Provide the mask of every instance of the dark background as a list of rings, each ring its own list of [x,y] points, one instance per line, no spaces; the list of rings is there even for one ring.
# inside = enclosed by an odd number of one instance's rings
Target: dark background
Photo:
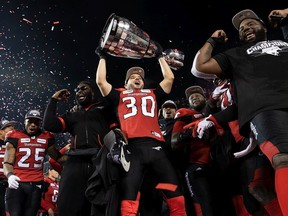
[[[184,52],[185,56],[184,66],[175,72],[175,81],[171,95],[171,99],[179,101],[184,97],[184,92],[187,87],[197,84],[202,86],[207,90],[213,85],[205,80],[195,78],[190,72],[193,58],[197,51],[215,30],[222,28],[228,33],[229,43],[224,48],[234,45],[237,40],[237,31],[232,27],[231,19],[238,11],[249,8],[256,12],[266,22],[267,16],[272,9],[282,9],[287,7],[287,2],[274,0],[250,1],[237,0],[231,1],[226,0],[212,1],[186,1],[140,0],[136,1],[124,0],[101,1],[97,0],[33,0],[27,1],[7,0],[1,0],[0,13],[0,117],[23,122],[25,113],[30,109],[39,109],[43,112],[48,99],[57,90],[61,88],[67,88],[72,91],[80,80],[90,78],[94,80],[99,57],[94,52],[99,43],[103,28],[108,18],[112,13],[130,20],[143,30],[149,34],[151,39],[162,45],[163,49],[176,48]],[[162,79],[159,63],[155,58],[131,59],[110,56],[107,58],[108,80],[116,87],[122,87],[127,69],[133,66],[142,66],[146,72],[146,84],[156,84]],[[74,104],[74,96],[69,101],[60,105],[59,112],[63,112]],[[279,32],[276,30],[269,38],[278,36]]]

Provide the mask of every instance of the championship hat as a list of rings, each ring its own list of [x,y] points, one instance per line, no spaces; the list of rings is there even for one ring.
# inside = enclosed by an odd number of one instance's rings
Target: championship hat
[[[15,126],[17,122],[15,121],[9,121],[5,119],[2,119],[0,122],[0,130],[3,130],[7,127],[11,126]]]
[[[243,20],[248,19],[254,19],[259,21],[264,25],[265,25],[264,23],[253,11],[249,9],[244,9],[246,10],[243,10],[239,12],[235,15],[234,16],[232,19],[232,23],[237,30],[239,30],[240,25]]]
[[[162,109],[169,106],[171,107],[175,107],[173,108],[177,109],[177,106],[175,102],[171,100],[167,100],[162,104],[161,108],[162,106]]]
[[[143,81],[145,77],[145,73],[143,68],[139,67],[132,67],[129,69],[128,70],[126,74],[125,82],[126,84],[132,74],[138,74],[142,77]]]
[[[186,98],[189,99],[190,95],[194,93],[198,93],[204,96],[205,98],[204,89],[203,91],[202,87],[198,86],[192,86],[188,87],[185,91]]]
[[[42,118],[39,111],[37,110],[30,110],[26,113],[25,118],[25,119],[34,118],[41,120],[42,120]]]

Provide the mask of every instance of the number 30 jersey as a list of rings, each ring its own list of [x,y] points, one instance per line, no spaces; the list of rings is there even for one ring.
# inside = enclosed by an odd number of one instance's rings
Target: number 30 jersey
[[[31,137],[22,131],[18,130],[15,130],[8,132],[5,139],[5,143],[9,142],[13,145],[16,150],[15,155],[14,170],[14,174],[22,180],[19,182],[36,182],[44,180],[43,173],[43,163],[46,153],[47,148],[55,143],[54,135],[46,131],[40,133],[35,136],[31,136]]]
[[[156,95],[153,89],[130,90],[122,89],[112,90],[108,96],[108,100],[113,103],[116,103],[113,107],[117,107],[117,113],[118,117],[121,127],[122,131],[124,132],[128,139],[133,138],[146,137],[150,137],[156,139],[160,141],[164,141],[158,122],[158,109]]]

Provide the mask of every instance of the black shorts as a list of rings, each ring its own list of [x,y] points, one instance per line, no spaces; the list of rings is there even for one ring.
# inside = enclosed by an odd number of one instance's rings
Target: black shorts
[[[182,191],[180,190],[178,177],[175,170],[167,156],[167,155],[163,148],[163,143],[155,139],[149,138],[137,138],[135,139],[130,139],[127,149],[130,152],[129,157],[131,165],[130,166],[129,172],[125,172],[123,177],[121,180],[121,190],[122,200],[136,200],[137,194],[140,189],[141,185],[144,175],[144,173],[148,172],[152,174],[155,178],[157,185],[168,185],[176,188],[176,190],[172,189],[168,189],[162,190],[167,198],[171,198],[176,197],[182,195]],[[158,189],[162,189],[159,186]]]
[[[273,156],[278,153],[288,153],[288,126],[287,122],[288,118],[288,110],[271,110],[269,111],[265,111],[258,114],[252,119],[250,126],[251,130],[254,134],[256,139],[259,144],[262,151],[269,159],[271,161]]]

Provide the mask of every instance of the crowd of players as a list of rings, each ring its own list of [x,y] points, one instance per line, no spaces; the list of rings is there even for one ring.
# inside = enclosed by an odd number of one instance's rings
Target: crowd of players
[[[226,216],[271,215],[275,216],[288,215],[285,187],[278,178],[285,179],[286,157],[286,150],[279,145],[279,152],[272,148],[274,155],[267,152],[266,145],[273,145],[273,141],[260,143],[256,133],[243,136],[240,131],[238,118],[230,117],[232,108],[240,113],[239,98],[239,88],[236,95],[233,80],[222,78],[217,66],[214,73],[219,77],[210,74],[202,67],[205,57],[201,51],[196,55],[192,70],[193,74],[203,78],[213,78],[216,87],[211,91],[200,86],[190,86],[185,90],[186,103],[177,104],[169,98],[174,78],[173,73],[164,58],[160,48],[156,55],[164,78],[156,88],[144,89],[145,71],[140,67],[132,67],[127,71],[124,88],[114,88],[106,79],[106,55],[98,47],[96,51],[100,59],[96,74],[96,81],[86,80],[79,82],[75,90],[76,105],[63,114],[57,113],[58,102],[67,100],[72,94],[66,89],[61,89],[52,95],[42,116],[38,109],[28,110],[25,116],[23,129],[16,129],[16,122],[2,119],[0,132],[1,144],[0,149],[1,215],[16,216],[50,215],[68,216],[79,215],[86,216],[91,215],[100,216],[132,215],[209,216],[217,215]],[[237,15],[233,22],[243,40],[249,43],[266,34],[266,28],[259,17],[250,10],[244,10]],[[226,40],[225,32],[217,30],[201,49],[211,52],[213,48]],[[272,25],[288,18],[288,9],[272,11],[269,16]],[[55,141],[55,134],[68,132],[71,136],[71,142],[60,150]],[[277,107],[277,110],[287,109],[287,107]],[[267,53],[279,57],[279,53]],[[98,97],[99,88],[103,97]],[[276,41],[279,45],[287,43]],[[259,124],[259,119],[254,123]],[[279,125],[274,126],[279,130]]]

